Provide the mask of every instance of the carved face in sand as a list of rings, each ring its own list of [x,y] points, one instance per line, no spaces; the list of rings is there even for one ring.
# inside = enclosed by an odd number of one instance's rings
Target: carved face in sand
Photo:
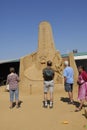
[[[46,64],[46,58],[48,57],[44,56],[42,56],[40,57],[39,58],[41,64]]]

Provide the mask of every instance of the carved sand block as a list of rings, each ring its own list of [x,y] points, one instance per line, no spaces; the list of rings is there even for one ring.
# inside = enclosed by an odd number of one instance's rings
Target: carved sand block
[[[38,88],[39,85],[42,89],[43,82],[42,71],[45,66],[46,68],[46,63],[49,59],[50,60],[53,62],[53,68],[55,71],[55,84],[63,84],[63,76],[62,78],[63,64],[62,59],[60,53],[60,52],[55,49],[55,46],[53,38],[52,31],[50,24],[48,22],[44,21],[45,22],[41,22],[39,26],[38,43],[38,47],[37,52],[34,53],[21,58],[20,63],[20,80],[21,78],[20,86],[20,90],[25,91],[29,91],[29,87],[31,86],[37,88]]]

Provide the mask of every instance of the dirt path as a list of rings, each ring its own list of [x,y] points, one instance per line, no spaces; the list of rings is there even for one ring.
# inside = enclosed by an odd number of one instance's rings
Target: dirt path
[[[42,103],[43,95],[39,94],[27,96],[20,94],[20,98],[23,103],[22,103],[20,108],[18,109],[14,108],[10,110],[9,107],[9,96],[8,92],[0,92],[0,118],[1,116],[0,123],[0,130],[83,130],[87,129],[87,128],[83,126],[86,125],[87,127],[87,120],[84,116],[84,109],[81,111],[76,113],[74,112],[75,108],[75,106],[73,105],[68,105],[67,102],[62,102],[67,100],[65,100],[65,99],[67,95],[64,91],[60,91],[57,93],[55,93],[54,98],[54,108],[52,109],[46,108],[48,109],[46,109],[42,107]],[[77,93],[74,94],[75,100],[77,96]],[[68,121],[68,124],[65,124],[62,122],[67,121]],[[63,101],[60,100],[61,97],[63,97]]]

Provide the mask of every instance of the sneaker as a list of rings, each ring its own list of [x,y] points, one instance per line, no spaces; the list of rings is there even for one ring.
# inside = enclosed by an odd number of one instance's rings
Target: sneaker
[[[49,107],[52,108],[53,108],[53,102],[50,102],[50,103]]]
[[[77,112],[81,111],[82,108],[76,108],[75,112]]]
[[[12,106],[8,107],[11,109],[14,107]]]
[[[44,107],[47,108],[48,106],[47,101],[45,101]]]
[[[16,108],[19,108],[19,105],[16,105]]]
[[[74,101],[69,101],[68,104],[73,104],[74,106]]]

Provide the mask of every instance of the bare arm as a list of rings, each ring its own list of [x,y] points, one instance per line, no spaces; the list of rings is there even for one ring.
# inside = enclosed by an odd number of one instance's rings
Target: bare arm
[[[64,83],[66,83],[66,77],[64,77]]]

